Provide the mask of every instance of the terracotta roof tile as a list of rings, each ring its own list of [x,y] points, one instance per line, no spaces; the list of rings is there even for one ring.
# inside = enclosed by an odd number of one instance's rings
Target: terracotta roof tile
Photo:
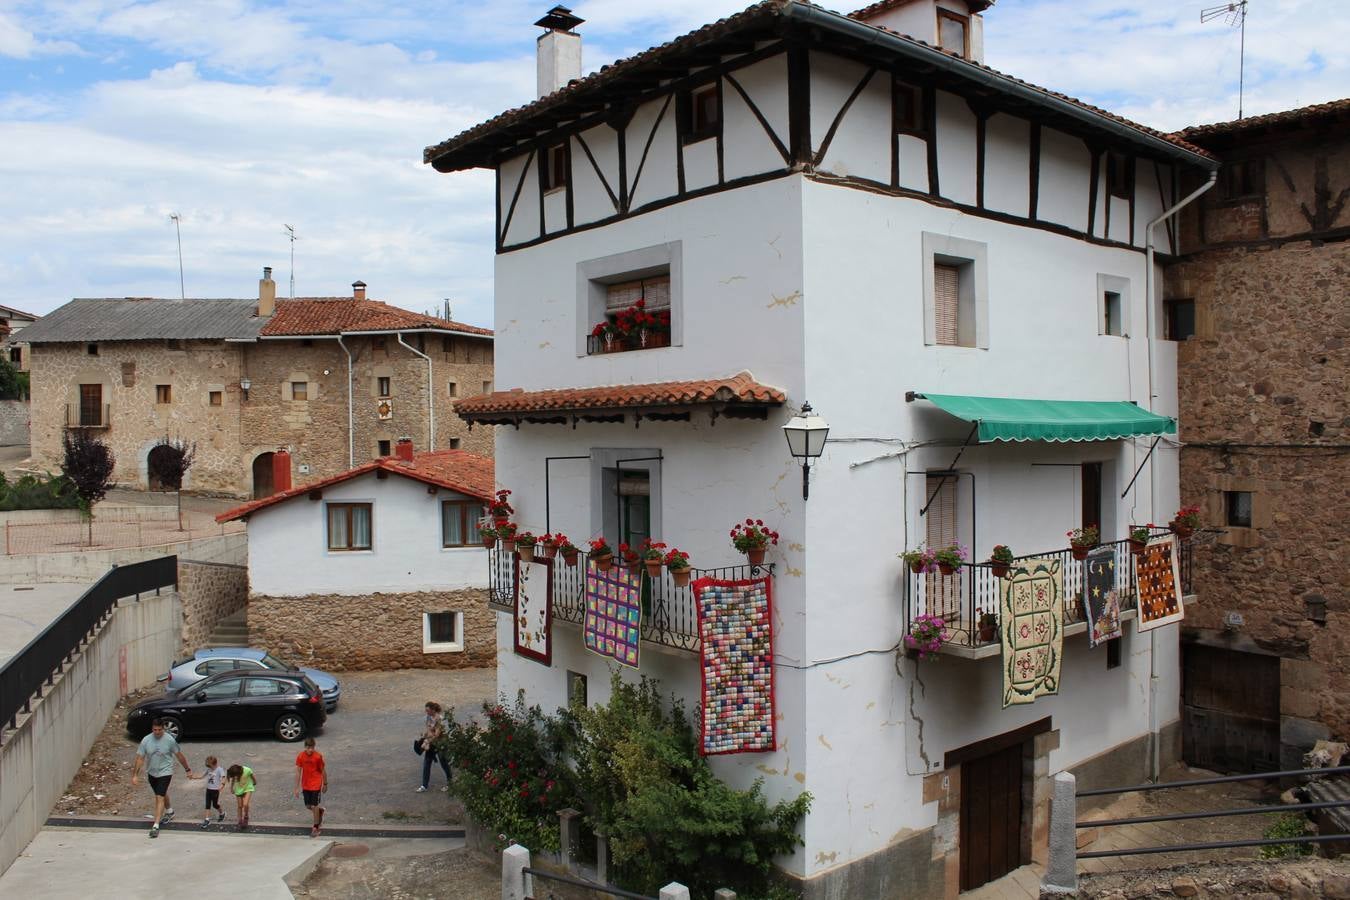
[[[349,298],[317,298],[277,299],[275,313],[259,333],[265,337],[274,336],[328,335],[342,333],[404,329],[432,329],[474,335],[493,336],[492,330],[446,320],[406,310],[375,300],[358,300]]]
[[[1325,117],[1331,117],[1350,113],[1350,97],[1339,100],[1258,116],[1205,125],[1191,126],[1176,132],[1174,136],[1183,139],[1200,139],[1212,136],[1226,135],[1250,129],[1300,125]]]
[[[742,372],[730,378],[603,386],[557,390],[531,391],[499,391],[458,401],[455,405],[456,413],[467,420],[507,415],[546,412],[575,412],[687,406],[714,403],[734,403],[780,405],[785,401],[784,391],[756,382],[750,373]]]
[[[329,477],[311,481],[261,499],[250,501],[215,517],[219,523],[243,518],[256,511],[380,469],[486,501],[493,499],[495,486],[494,460],[459,449],[415,453],[411,464],[392,457],[384,457]]]

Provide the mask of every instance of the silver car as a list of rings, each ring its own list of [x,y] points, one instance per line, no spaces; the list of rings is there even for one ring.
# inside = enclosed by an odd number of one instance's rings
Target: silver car
[[[330,713],[336,710],[340,697],[340,683],[334,675],[320,670],[294,666],[279,659],[262,649],[235,647],[199,648],[192,657],[175,662],[170,672],[159,676],[157,682],[165,683],[170,691],[179,691],[207,677],[223,672],[241,669],[268,669],[282,671],[298,671],[309,677],[322,691],[326,711]]]

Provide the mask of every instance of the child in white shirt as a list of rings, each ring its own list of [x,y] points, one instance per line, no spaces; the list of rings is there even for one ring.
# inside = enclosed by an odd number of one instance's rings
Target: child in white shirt
[[[219,796],[227,770],[219,765],[218,759],[214,756],[207,756],[205,762],[205,772],[201,775],[189,775],[192,780],[206,779],[205,789],[204,816],[202,824],[203,829],[209,828],[212,808],[218,813],[217,822],[224,821],[225,814],[219,803]]]

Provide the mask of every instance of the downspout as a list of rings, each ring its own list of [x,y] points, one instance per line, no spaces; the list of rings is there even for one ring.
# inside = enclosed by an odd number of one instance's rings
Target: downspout
[[[337,339],[347,358],[347,396],[348,418],[349,456],[349,468],[354,468],[354,424],[353,401],[353,358],[349,349],[345,344],[340,333]]]
[[[1217,170],[1211,170],[1207,181],[1152,221],[1146,227],[1146,261],[1145,284],[1146,311],[1147,377],[1148,388],[1147,407],[1151,412],[1154,404],[1153,343],[1155,338],[1154,329],[1154,228],[1175,215],[1214,186],[1217,178]],[[1159,687],[1159,677],[1156,665],[1157,628],[1149,631],[1150,639],[1149,718],[1152,780],[1156,783],[1160,777],[1160,734],[1157,710],[1157,698]],[[1156,486],[1155,481],[1155,465],[1149,461],[1150,505],[1150,518],[1153,518]]]
[[[397,338],[399,343],[411,352],[427,361],[428,369],[428,414],[429,420],[428,451],[434,450],[434,427],[435,423],[434,408],[433,362],[430,356],[416,349],[404,341],[402,332],[397,332]]]

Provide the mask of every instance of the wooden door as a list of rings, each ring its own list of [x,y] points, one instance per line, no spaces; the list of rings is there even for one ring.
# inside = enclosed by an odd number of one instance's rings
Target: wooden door
[[[1103,466],[1101,462],[1090,462],[1081,464],[1081,526],[1086,527],[1091,525],[1102,526],[1102,482]]]
[[[79,424],[84,427],[96,427],[104,424],[103,419],[102,384],[80,384],[80,413]]]
[[[1258,772],[1279,770],[1279,713],[1280,669],[1278,657],[1242,652],[1196,644],[1183,644],[1182,679],[1183,709],[1183,757],[1190,765],[1222,772]]]
[[[1004,875],[1023,864],[1023,827],[1024,759],[1028,754],[1028,744],[1024,742],[961,763],[960,866],[960,890],[971,890]]]
[[[265,452],[256,457],[252,465],[253,499],[260,499],[268,497],[274,493],[273,486],[273,460],[274,454],[270,452]]]

